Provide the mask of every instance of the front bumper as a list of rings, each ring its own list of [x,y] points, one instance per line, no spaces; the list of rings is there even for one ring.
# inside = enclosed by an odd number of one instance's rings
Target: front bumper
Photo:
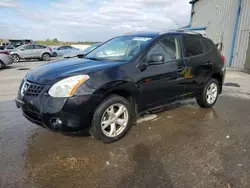
[[[40,126],[54,131],[68,133],[74,133],[84,131],[90,127],[94,111],[100,100],[100,97],[97,95],[75,96],[70,98],[54,98],[48,95],[44,94],[38,97],[27,96],[21,97],[19,94],[15,101],[18,108],[21,108],[24,116],[30,121]]]

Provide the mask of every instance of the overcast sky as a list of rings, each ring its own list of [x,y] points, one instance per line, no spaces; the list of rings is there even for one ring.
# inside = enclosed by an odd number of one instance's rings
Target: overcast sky
[[[114,36],[133,31],[161,31],[178,28],[189,24],[190,14],[191,7],[188,0],[0,0],[0,11],[1,15],[0,24],[0,38],[28,38],[36,40],[50,38],[58,38],[59,40],[76,41],[104,41]]]

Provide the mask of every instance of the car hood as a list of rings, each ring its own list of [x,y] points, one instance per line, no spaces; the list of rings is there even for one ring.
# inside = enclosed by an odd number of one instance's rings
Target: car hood
[[[87,74],[98,71],[113,67],[122,64],[122,62],[97,61],[86,59],[75,57],[77,58],[73,58],[57,61],[42,65],[29,72],[26,76],[26,79],[34,83],[47,85],[52,84],[64,78],[71,76],[82,74]]]

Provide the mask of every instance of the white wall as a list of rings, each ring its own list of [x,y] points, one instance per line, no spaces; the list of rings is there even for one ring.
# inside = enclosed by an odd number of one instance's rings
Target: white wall
[[[228,66],[229,64],[231,51],[233,36],[238,6],[238,0],[198,0],[194,5],[194,13],[191,26],[194,27],[198,27],[203,26],[207,27],[206,32],[206,36],[211,39],[216,43],[222,42],[223,44],[222,54],[226,57],[226,62]]]
[[[77,48],[81,50],[83,50],[90,46],[91,45],[70,45],[73,47]]]

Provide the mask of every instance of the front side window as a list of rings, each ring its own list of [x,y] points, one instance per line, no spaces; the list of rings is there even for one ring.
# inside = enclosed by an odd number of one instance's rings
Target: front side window
[[[199,55],[203,53],[203,47],[201,41],[202,40],[198,37],[190,36],[183,36],[184,50],[185,57],[190,57]]]
[[[180,58],[179,46],[179,42],[177,38],[175,37],[165,37],[165,38],[160,40],[159,42],[167,53],[168,55],[166,61],[178,59]]]
[[[27,45],[23,47],[26,51],[27,50],[33,49],[33,45]]]
[[[179,47],[179,42],[177,38],[175,37],[166,37],[162,39],[157,43],[151,49],[148,54],[148,58],[152,55],[163,55],[164,57],[164,62],[166,62],[178,59],[180,58]]]
[[[64,46],[60,47],[59,46],[58,50],[66,50],[66,47]]]
[[[128,61],[133,59],[141,50],[145,48],[145,47],[152,39],[153,38],[145,37],[133,37],[127,36],[129,37],[119,37],[112,39],[98,48],[88,54],[85,58],[100,60],[121,61]]]

